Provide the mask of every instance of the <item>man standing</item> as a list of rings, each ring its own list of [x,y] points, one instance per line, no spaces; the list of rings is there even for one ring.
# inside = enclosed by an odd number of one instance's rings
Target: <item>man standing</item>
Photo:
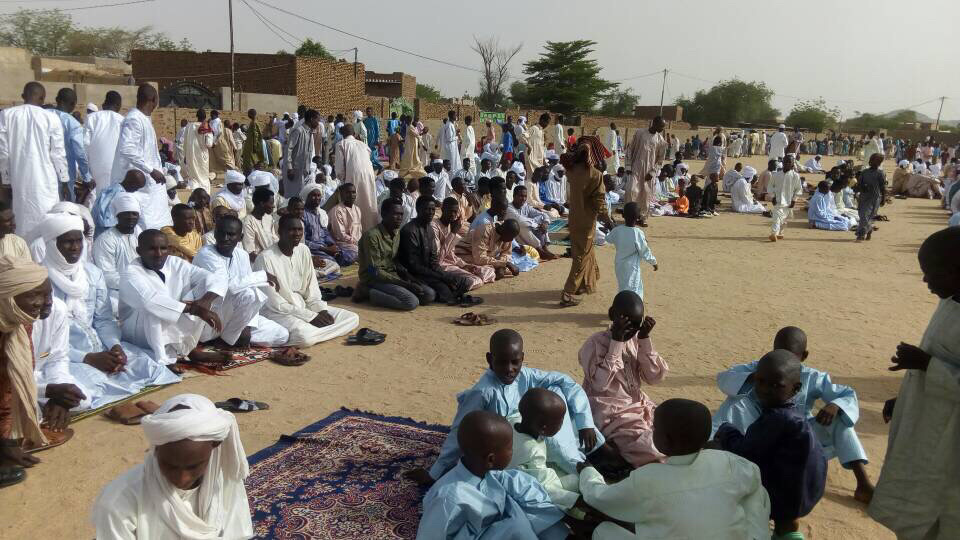
[[[316,110],[310,109],[304,114],[304,123],[294,126],[290,132],[284,165],[285,171],[281,194],[288,198],[298,195],[303,186],[311,180],[311,165],[315,150],[313,139],[313,131],[318,128],[320,121],[320,115]]]
[[[554,149],[558,155],[563,154],[566,150],[566,137],[563,124],[564,118],[562,114],[556,114],[554,126],[551,131],[551,134],[554,141]]]
[[[202,109],[198,109],[196,113],[197,122],[188,125],[185,132],[184,145],[184,154],[183,175],[187,182],[187,187],[192,190],[198,188],[202,188],[209,193],[211,192],[210,159],[210,149],[214,146],[215,136],[211,127],[206,118],[206,112]]]
[[[640,214],[640,226],[646,226],[646,219],[649,215],[649,200],[655,190],[646,180],[648,173],[654,178],[658,176],[660,165],[665,156],[666,148],[666,142],[662,135],[665,125],[663,118],[658,116],[653,119],[649,128],[636,130],[628,149],[627,161],[630,165],[631,175],[625,188],[625,202],[638,202]]]
[[[84,141],[83,127],[73,115],[76,105],[77,97],[75,91],[70,88],[61,88],[56,97],[57,106],[55,112],[59,117],[63,129],[65,152],[69,181],[66,186],[69,192],[69,199],[62,195],[60,199],[73,201],[83,205],[86,201],[77,201],[75,195],[75,184],[79,172],[81,182],[87,185],[84,191],[88,198],[93,186],[93,180],[90,173]]]
[[[788,139],[785,133],[785,125],[781,123],[778,127],[778,132],[772,135],[769,139],[770,149],[769,147],[768,159],[772,160],[775,159],[782,161],[785,155],[785,151],[789,143]]]
[[[619,141],[620,139],[618,130],[615,123],[611,123],[609,129],[607,140],[608,149],[612,155],[607,158],[607,171],[613,173],[619,169],[620,165]]]
[[[457,113],[452,110],[448,112],[448,120],[443,126],[440,133],[438,143],[440,147],[442,159],[447,160],[452,164],[461,162],[459,151],[459,144],[456,125]]]
[[[465,126],[462,141],[462,150],[461,154],[464,160],[469,159],[469,170],[471,171],[475,170],[476,166],[474,162],[476,157],[476,138],[474,128],[472,125],[472,116],[468,115],[464,119]],[[459,161],[457,162],[450,162],[453,163],[460,163]]]
[[[799,175],[794,169],[794,158],[788,155],[784,158],[782,171],[777,171],[772,174],[768,190],[772,195],[772,229],[768,239],[773,243],[779,239],[783,239],[782,228],[786,226],[788,216],[790,215],[795,204],[795,197],[802,195],[802,180]]]
[[[379,221],[379,215],[376,194],[376,176],[373,169],[368,146],[354,137],[354,129],[352,125],[346,124],[341,128],[342,140],[336,144],[335,153],[335,164],[334,168],[341,181],[341,185],[351,183],[356,190],[356,199],[354,204],[361,210],[361,233],[374,227]]]
[[[534,170],[544,166],[546,153],[544,133],[544,129],[549,125],[550,117],[549,113],[542,113],[538,119],[538,123],[534,125],[528,130],[526,138],[527,147],[526,152],[526,166],[525,177],[528,185],[533,185]],[[538,210],[543,208],[543,204],[540,197],[539,190],[535,188],[528,191],[528,201],[531,206]]]
[[[366,131],[366,141],[370,149],[371,155],[371,161],[374,166],[379,165],[378,153],[378,149],[380,134],[380,128],[378,119],[373,116],[373,111],[371,107],[367,107],[365,117],[362,122]]]
[[[244,171],[252,170],[256,164],[266,161],[263,141],[264,142],[261,129],[256,120],[257,112],[255,109],[248,109],[248,116],[250,122],[246,131],[246,136],[241,153],[242,159],[242,167]]]
[[[121,105],[121,95],[117,92],[112,90],[107,92],[100,111],[88,114],[83,127],[84,131],[84,139],[91,174],[98,194],[111,185],[111,171],[116,152],[123,117],[119,112]]]
[[[41,108],[46,97],[44,88],[38,81],[25,84],[22,96],[25,104],[6,109],[0,115],[0,175],[4,188],[4,198],[11,201],[23,235],[28,235],[43,220],[46,213],[60,200],[58,183],[69,182],[62,124],[56,116]]]
[[[144,83],[137,90],[137,106],[129,111],[122,124],[115,158],[111,172],[111,183],[120,183],[130,169],[138,169],[150,178],[141,192],[146,194],[146,201],[142,202],[141,220],[145,229],[159,229],[172,223],[165,185],[166,181],[163,173],[157,145],[157,136],[150,118],[158,103],[158,95],[154,86]]]

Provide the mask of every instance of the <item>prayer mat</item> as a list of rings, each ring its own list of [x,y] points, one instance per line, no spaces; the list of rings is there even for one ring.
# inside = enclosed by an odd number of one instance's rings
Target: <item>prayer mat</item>
[[[564,218],[553,219],[548,225],[547,230],[548,233],[553,233],[558,232],[566,228],[568,224],[568,220]]]
[[[275,444],[249,457],[251,472],[246,484],[254,525],[255,538],[340,539],[415,539],[421,514],[421,502],[426,490],[403,478],[404,472],[417,467],[428,468],[437,457],[448,428],[421,423],[413,420],[341,409],[326,418],[299,431],[291,436],[285,435]]]
[[[122,399],[109,403],[98,408],[80,412],[71,415],[70,422],[71,424],[90,417],[100,414],[108,409],[128,402],[139,401],[144,396],[170,385],[160,385],[158,386],[148,386],[137,393]]]
[[[212,363],[184,362],[178,362],[178,366],[203,373],[212,374],[237,368],[267,360],[276,349],[265,347],[253,347],[236,349],[232,348],[220,348],[208,345],[200,346],[200,351],[205,352],[226,352],[232,354],[233,360],[227,364]]]
[[[333,274],[324,278],[318,276],[318,283],[326,283],[334,281],[345,278],[356,277],[358,274],[358,265],[354,264],[350,266],[345,268],[341,267],[341,272]]]

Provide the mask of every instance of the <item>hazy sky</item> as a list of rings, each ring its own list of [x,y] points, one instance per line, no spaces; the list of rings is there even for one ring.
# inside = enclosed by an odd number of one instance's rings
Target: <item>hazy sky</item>
[[[765,82],[775,92],[774,105],[786,114],[798,99],[822,97],[848,117],[856,111],[883,112],[910,106],[934,118],[940,100],[916,106],[946,94],[943,119],[960,119],[960,72],[956,68],[956,36],[946,21],[957,14],[957,0],[729,0],[721,3],[702,0],[607,0],[603,2],[575,2],[566,0],[462,1],[419,0],[395,1],[264,0],[270,4],[363,37],[474,69],[480,66],[478,57],[470,48],[473,36],[499,36],[503,44],[524,44],[512,67],[513,76],[522,77],[522,63],[539,55],[545,42],[587,38],[597,42],[595,56],[603,67],[602,76],[617,81],[667,68],[678,73],[668,75],[665,102],[710,86],[710,81],[734,77]],[[229,51],[227,0],[158,0],[152,3],[69,12],[80,25],[151,25],[177,39],[188,37],[197,50]],[[273,10],[253,0],[246,0],[267,18],[298,38],[316,39],[332,50],[359,47],[359,58],[371,71],[407,71],[451,96],[477,92],[479,74],[390,50]],[[233,0],[237,52],[271,52],[294,49],[270,31],[241,0]],[[622,81],[641,95],[642,104],[659,104],[662,75]],[[31,7],[76,7],[117,2],[123,0],[28,0]],[[923,14],[923,35],[906,17]],[[0,12],[12,11],[16,3],[0,3]],[[338,54],[352,60],[352,51]]]

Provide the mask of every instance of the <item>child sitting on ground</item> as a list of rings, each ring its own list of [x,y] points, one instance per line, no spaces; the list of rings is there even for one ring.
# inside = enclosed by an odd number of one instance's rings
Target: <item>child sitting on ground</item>
[[[417,540],[520,538],[563,539],[569,535],[569,530],[563,521],[564,513],[552,503],[547,493],[532,476],[518,470],[503,470],[510,462],[512,450],[512,428],[503,417],[491,412],[476,410],[464,416],[456,436],[463,455],[452,469],[444,474],[428,492],[424,498],[423,511],[417,534]]]
[[[709,177],[709,181],[703,190],[703,199],[701,205],[701,211],[703,215],[712,216],[717,216],[716,208],[719,204],[718,196],[719,190],[718,182],[720,178],[718,173],[711,173]]]
[[[608,330],[592,335],[579,351],[579,360],[584,372],[583,387],[588,396],[594,421],[608,441],[621,455],[621,464],[631,468],[662,460],[663,456],[653,444],[652,426],[655,404],[641,389],[641,383],[655,384],[661,381],[668,370],[667,362],[654,350],[649,335],[657,322],[651,317],[645,317],[643,300],[634,291],[620,291],[607,312],[612,324]]]
[[[718,447],[748,459],[758,465],[763,483],[771,499],[771,518],[774,522],[774,540],[802,540],[803,536],[799,531],[799,518],[809,514],[823,495],[827,469],[821,446],[811,428],[793,401],[802,388],[802,368],[799,359],[790,351],[778,349],[764,355],[758,363],[753,382],[754,390],[761,408],[760,416],[743,432],[730,423],[721,424],[714,438]]]
[[[564,418],[562,427],[555,435],[546,439],[548,460],[567,473],[574,473],[578,464],[586,459],[584,454],[591,454],[603,449],[598,458],[612,454],[599,431],[595,428],[586,392],[566,374],[524,367],[523,340],[519,333],[511,329],[501,329],[490,337],[490,350],[487,354],[488,369],[478,382],[457,396],[458,410],[436,461],[429,471],[416,469],[407,473],[407,477],[422,485],[429,485],[454,466],[461,453],[458,443],[457,432],[464,416],[473,410],[487,410],[505,417],[519,415],[519,399],[532,387],[545,388],[556,392],[564,398],[568,413]]]
[[[646,241],[644,233],[638,225],[639,217],[639,205],[635,202],[630,202],[625,205],[623,209],[624,224],[616,226],[607,234],[606,239],[608,243],[612,243],[616,248],[615,265],[615,273],[617,277],[619,290],[623,291],[627,290],[635,292],[642,300],[644,292],[641,268],[641,262],[647,262],[653,266],[655,272],[658,268],[657,261]]]
[[[859,416],[858,400],[855,392],[850,386],[833,384],[829,374],[803,364],[801,372],[802,389],[793,400],[799,412],[804,415],[822,447],[825,458],[837,457],[843,468],[852,470],[857,481],[854,498],[865,503],[870,503],[874,489],[865,467],[868,462],[865,451],[854,429]],[[722,423],[729,423],[741,431],[745,431],[761,415],[761,406],[753,387],[753,379],[758,363],[739,365],[717,375],[718,388],[728,396],[714,416],[713,424],[715,431]],[[779,330],[774,339],[774,349],[784,349],[793,353],[803,362],[808,358],[807,335],[800,328],[789,326]],[[814,416],[813,409],[818,399],[824,402],[824,406]]]
[[[698,182],[700,177],[695,175],[691,178],[689,187],[687,187],[684,193],[689,202],[688,217],[695,218],[701,217],[700,214],[703,195],[703,189],[698,186]]]
[[[673,202],[674,211],[676,216],[686,216],[689,210],[689,200],[685,194],[686,184],[686,180],[680,177],[677,181],[679,197],[676,198]]]
[[[599,524],[594,533],[594,538],[686,538],[735,540],[769,538],[770,503],[766,490],[762,487],[760,469],[748,460],[728,452],[703,448],[709,438],[710,412],[703,404],[685,399],[670,399],[659,405],[654,413],[653,434],[655,446],[667,456],[666,463],[652,463],[632,471],[627,479],[608,485],[594,467],[586,467],[581,473],[581,488],[585,502],[611,518],[625,522],[633,528],[633,536],[619,525],[609,521]]]

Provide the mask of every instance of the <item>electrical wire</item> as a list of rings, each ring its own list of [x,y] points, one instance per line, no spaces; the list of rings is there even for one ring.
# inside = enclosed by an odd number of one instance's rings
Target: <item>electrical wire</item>
[[[633,76],[612,81],[613,82],[621,82],[638,79],[644,78],[656,75],[661,75],[663,72],[663,70],[658,70],[653,72],[641,75]]]
[[[172,79],[187,79],[230,75],[232,72],[223,72],[221,73],[212,73],[185,75],[167,76],[138,76],[137,79],[142,81],[147,80]],[[252,68],[240,70],[235,70],[234,73],[242,73],[260,71],[281,68],[287,68],[291,67],[291,63],[287,63],[285,64],[281,64],[256,68]]]
[[[273,24],[264,17],[245,0],[241,0],[242,3],[247,6],[260,21],[274,34],[282,41],[286,43],[292,48],[297,49],[300,45],[295,44],[287,39],[273,28]]]
[[[111,7],[115,7],[154,2],[156,0],[135,0],[126,2],[109,4],[105,4],[67,8],[49,8],[48,11],[75,11]],[[11,15],[14,13],[2,13],[0,16]],[[23,3],[22,1],[17,3]]]

